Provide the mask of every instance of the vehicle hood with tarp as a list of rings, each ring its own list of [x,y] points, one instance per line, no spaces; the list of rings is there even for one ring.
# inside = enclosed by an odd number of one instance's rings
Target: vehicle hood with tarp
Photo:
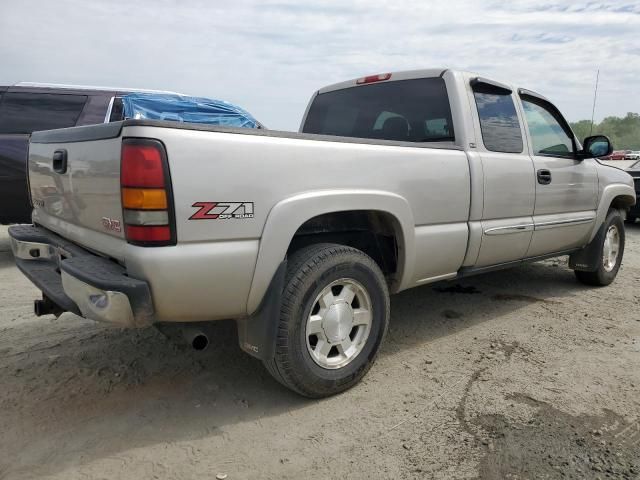
[[[264,128],[253,116],[239,107],[225,101],[206,98],[175,94],[157,93],[133,93],[122,96],[123,115],[125,119],[139,119],[160,120],[248,128]]]

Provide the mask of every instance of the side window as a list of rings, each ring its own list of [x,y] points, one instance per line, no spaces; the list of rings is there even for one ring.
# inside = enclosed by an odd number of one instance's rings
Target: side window
[[[0,133],[29,134],[35,131],[70,127],[74,126],[84,107],[88,96],[81,95],[24,93],[8,92],[3,95],[0,105]]]
[[[488,151],[509,153],[521,153],[523,149],[522,134],[514,103],[510,91],[481,86],[476,86],[473,90],[480,122],[483,142]]]
[[[562,125],[563,121],[556,110],[547,106],[541,101],[523,96],[522,101],[526,120],[531,138],[534,155],[546,155],[568,157],[574,157],[574,141],[572,136],[570,136]]]

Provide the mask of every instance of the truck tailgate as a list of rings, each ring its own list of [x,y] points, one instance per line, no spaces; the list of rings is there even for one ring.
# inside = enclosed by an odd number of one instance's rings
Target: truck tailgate
[[[120,165],[121,145],[120,128],[115,129],[111,124],[102,126],[80,127],[48,132],[36,132],[31,139],[28,163],[30,190],[34,208],[33,221],[81,245],[85,245],[102,253],[122,260],[125,242],[122,224],[122,209],[120,187]]]

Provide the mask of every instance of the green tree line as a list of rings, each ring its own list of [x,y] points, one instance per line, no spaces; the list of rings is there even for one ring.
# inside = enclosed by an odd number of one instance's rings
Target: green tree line
[[[607,135],[610,139],[615,150],[640,150],[640,114],[630,112],[624,117],[609,116],[605,118],[598,124],[593,124],[593,134],[600,134]],[[580,141],[591,134],[591,120],[581,120],[570,125],[572,129]]]

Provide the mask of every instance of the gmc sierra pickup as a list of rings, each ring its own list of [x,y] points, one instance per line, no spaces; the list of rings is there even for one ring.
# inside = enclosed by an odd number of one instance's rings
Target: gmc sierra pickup
[[[612,283],[621,264],[625,242],[624,215],[637,199],[630,175],[593,159],[611,153],[610,140],[600,135],[579,142],[556,107],[539,94],[465,72],[435,69],[369,76],[323,88],[313,95],[298,133],[226,128],[136,120],[34,133],[31,138],[28,163],[34,224],[9,228],[17,265],[44,293],[35,304],[37,314],[68,312],[122,327],[162,326],[169,322],[196,323],[219,319],[237,319],[240,347],[261,360],[277,380],[303,396],[320,397],[343,391],[362,379],[374,360],[388,328],[390,313],[389,294],[420,285],[457,278],[555,256],[570,255],[569,265],[581,282],[597,286]]]

